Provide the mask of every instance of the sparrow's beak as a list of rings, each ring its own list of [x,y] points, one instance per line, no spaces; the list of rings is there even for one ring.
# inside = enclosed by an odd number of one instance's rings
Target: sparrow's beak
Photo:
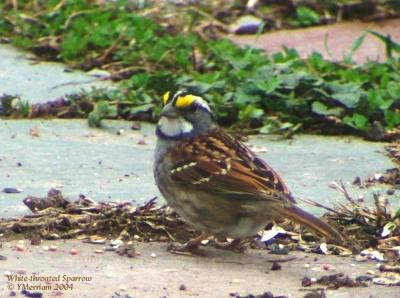
[[[164,117],[162,116],[169,118],[177,118],[179,116],[177,112],[175,107],[171,104],[173,103],[168,103],[168,104],[164,106],[160,114],[160,117]]]

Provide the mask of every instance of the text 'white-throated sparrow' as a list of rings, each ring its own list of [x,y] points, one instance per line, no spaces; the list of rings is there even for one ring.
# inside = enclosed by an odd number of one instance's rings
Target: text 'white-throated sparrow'
[[[207,102],[200,97],[183,91],[174,94],[166,93],[164,97],[164,104],[157,127],[156,133],[158,137],[155,155],[154,175],[158,187],[170,206],[186,221],[194,227],[204,232],[201,236],[188,242],[188,247],[194,248],[209,235],[239,239],[254,235],[273,219],[286,218],[310,228],[330,240],[340,241],[344,238],[326,223],[297,207],[295,201],[281,177],[268,165],[243,144],[224,131],[214,123],[211,110]]]

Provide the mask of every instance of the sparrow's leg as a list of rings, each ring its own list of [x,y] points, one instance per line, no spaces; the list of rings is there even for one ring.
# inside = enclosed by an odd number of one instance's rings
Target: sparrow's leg
[[[203,232],[202,234],[195,238],[190,240],[186,243],[183,245],[179,246],[175,245],[171,245],[168,247],[168,251],[172,253],[186,255],[191,255],[195,254],[200,255],[204,255],[204,252],[199,249],[198,246],[200,245],[201,241],[206,240],[210,235],[210,234]]]

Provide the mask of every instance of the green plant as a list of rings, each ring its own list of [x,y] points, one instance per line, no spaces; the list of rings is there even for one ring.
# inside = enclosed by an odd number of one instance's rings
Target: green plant
[[[298,6],[296,9],[295,15],[290,22],[291,25],[297,27],[304,26],[308,26],[318,24],[320,23],[320,16],[317,12],[310,8],[306,6]]]
[[[55,10],[58,1],[45,1],[40,11],[32,12],[27,8],[33,2],[27,0],[18,2],[25,8],[24,13],[4,8],[0,13],[0,34],[10,37],[15,44],[32,49],[48,59],[61,60],[75,67],[84,69],[101,68],[108,71],[113,79],[119,81],[115,90],[96,90],[71,98],[71,105],[79,107],[80,114],[88,115],[90,126],[100,126],[103,118],[143,119],[152,121],[161,108],[161,98],[164,91],[184,88],[204,96],[210,103],[220,124],[263,133],[282,131],[290,133],[299,130],[323,130],[329,127],[330,131],[366,134],[374,123],[378,121],[387,131],[400,126],[400,63],[394,54],[398,51],[399,43],[371,32],[385,43],[390,54],[388,62],[380,63],[370,61],[362,65],[352,65],[352,55],[362,44],[365,33],[355,40],[343,64],[328,61],[316,52],[302,60],[294,49],[288,49],[269,57],[262,51],[252,48],[241,48],[226,39],[211,40],[204,38],[191,29],[196,27],[195,20],[202,16],[189,14],[192,21],[185,29],[178,32],[173,30],[154,19],[142,16],[125,1],[103,5],[81,0],[69,0]],[[317,21],[316,17],[307,10],[303,10],[302,18]]]
[[[100,127],[101,125],[101,120],[105,118],[114,118],[117,116],[117,112],[115,107],[110,105],[107,101],[99,101],[95,106],[93,110],[88,115],[88,123],[90,127]]]
[[[386,36],[378,32],[371,30],[367,30],[367,32],[378,38],[380,40],[385,44],[387,58],[393,58],[394,53],[396,53],[399,57],[400,53],[400,43],[394,42],[391,37],[390,35]]]

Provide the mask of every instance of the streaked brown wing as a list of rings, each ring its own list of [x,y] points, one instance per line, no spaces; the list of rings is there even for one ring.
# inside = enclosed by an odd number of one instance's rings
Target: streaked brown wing
[[[217,195],[225,195],[235,198],[239,198],[244,197],[248,198],[261,199],[266,198],[279,201],[285,200],[294,201],[284,182],[274,170],[267,164],[255,155],[244,145],[220,129],[214,129],[206,135],[204,135],[192,142],[187,142],[177,147],[172,153],[171,160],[175,160],[176,164],[171,171],[171,177],[175,182],[184,184],[188,187],[198,188]]]

